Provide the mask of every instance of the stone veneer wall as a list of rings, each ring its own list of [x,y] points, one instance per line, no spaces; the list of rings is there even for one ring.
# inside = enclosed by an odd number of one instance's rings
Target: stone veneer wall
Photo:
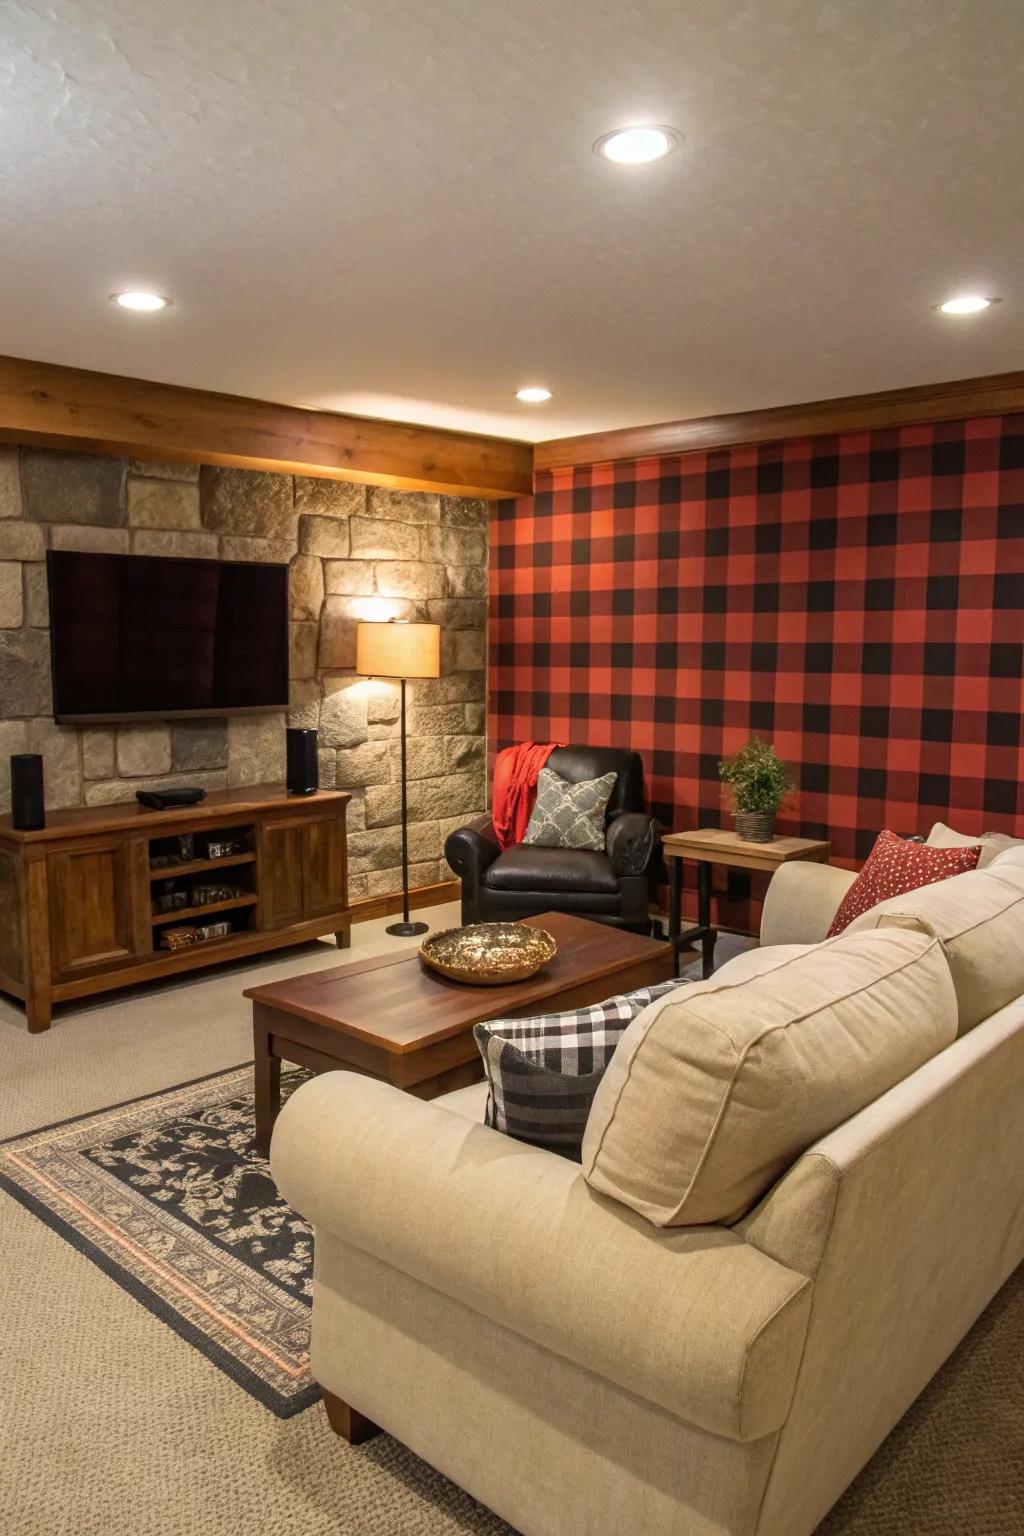
[[[58,726],[52,721],[45,552],[48,548],[290,562],[290,724],[320,729],[320,784],[352,790],[349,827],[351,898],[388,894],[400,888],[398,685],[358,680],[354,674],[356,618],[393,616],[434,620],[442,625],[442,678],[410,685],[410,879],[414,886],[452,877],[441,852],[448,831],[485,806],[485,639],[487,563],[487,506],[479,500],[389,490],[335,481],[232,469],[153,463],[24,447],[0,449],[0,808],[9,805],[8,753],[42,752],[48,808],[130,800],[137,788],[199,783],[208,789],[283,780],[285,714],[149,723],[112,728]]]

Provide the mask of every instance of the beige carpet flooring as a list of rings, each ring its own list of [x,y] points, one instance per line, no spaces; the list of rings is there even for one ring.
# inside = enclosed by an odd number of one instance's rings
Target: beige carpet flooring
[[[508,1527],[387,1436],[353,1449],[330,1434],[320,1405],[290,1420],[278,1420],[37,1219],[0,1193],[0,1530],[7,1536],[492,1536],[507,1536]],[[342,956],[329,943],[61,1010],[49,1034],[29,1038],[19,1009],[0,998],[0,1138],[243,1062],[251,1053],[244,985],[393,949],[383,920],[354,928],[352,951]],[[829,1536],[1019,1536],[1024,1497],[1024,1278],[1018,1273],[821,1528]],[[424,913],[434,927],[458,920],[456,907]]]

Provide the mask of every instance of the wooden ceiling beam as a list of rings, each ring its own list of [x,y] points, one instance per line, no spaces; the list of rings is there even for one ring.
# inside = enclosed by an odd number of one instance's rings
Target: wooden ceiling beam
[[[529,494],[532,489],[532,445],[525,442],[290,406],[14,358],[0,357],[0,441],[189,463],[203,463],[373,483],[397,488],[490,498]]]
[[[744,412],[634,427],[536,443],[533,468],[539,472],[611,462],[755,445],[768,442],[1020,411],[1024,411],[1024,371]]]
[[[531,494],[534,472],[887,427],[1024,411],[1024,371],[744,412],[626,428],[531,444],[526,442],[278,404],[26,360],[0,357],[0,440],[174,462],[216,464],[495,499]]]

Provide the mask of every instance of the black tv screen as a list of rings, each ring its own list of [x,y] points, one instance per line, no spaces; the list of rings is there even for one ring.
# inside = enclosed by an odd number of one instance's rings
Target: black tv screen
[[[61,721],[121,720],[153,715],[182,717],[286,708],[288,695],[287,566],[210,560],[52,551],[47,555],[50,611],[54,719]]]

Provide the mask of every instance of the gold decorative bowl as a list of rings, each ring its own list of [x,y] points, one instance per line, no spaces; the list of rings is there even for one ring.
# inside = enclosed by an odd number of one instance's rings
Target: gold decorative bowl
[[[424,964],[448,978],[468,985],[495,986],[529,979],[556,955],[557,945],[551,933],[519,922],[492,922],[474,924],[442,931],[432,935],[422,943],[419,953]]]

